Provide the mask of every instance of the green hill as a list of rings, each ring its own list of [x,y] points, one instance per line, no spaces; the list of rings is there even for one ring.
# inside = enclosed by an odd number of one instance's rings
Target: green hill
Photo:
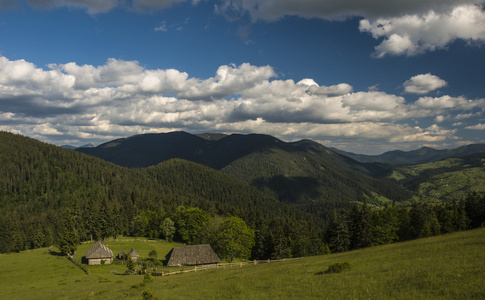
[[[173,158],[183,158],[219,170],[254,187],[283,202],[326,219],[334,208],[349,208],[352,202],[361,201],[366,197],[370,203],[380,205],[391,200],[400,202],[411,198],[411,193],[395,184],[372,177],[377,175],[382,176],[391,170],[382,164],[364,164],[340,155],[317,143],[307,140],[291,143],[287,143],[269,135],[253,134],[246,135],[234,134],[228,136],[205,134],[197,136],[182,132],[139,135],[106,143],[95,148],[78,150],[123,166],[132,167],[146,167]]]
[[[388,178],[416,193],[422,199],[430,201],[449,201],[462,199],[466,197],[468,193],[476,192],[480,194],[485,194],[485,153],[479,153],[459,158],[451,158],[429,163],[395,167],[393,172],[388,177]]]
[[[25,137],[0,131],[0,215],[0,252],[20,251],[50,245],[56,241],[62,228],[63,218],[68,214],[72,214],[74,224],[81,240],[97,239],[120,234],[125,235],[136,232],[135,219],[140,213],[144,216],[150,212],[155,212],[156,217],[161,220],[170,215],[181,205],[200,208],[212,214],[224,215],[229,214],[241,217],[253,226],[258,219],[270,219],[277,216],[299,219],[312,219],[312,217],[286,205],[248,185],[218,171],[195,163],[182,160],[170,160],[153,167],[142,169],[129,169],[74,151],[47,144]],[[155,223],[149,226],[155,227],[160,226]]]
[[[17,253],[0,255],[0,289],[5,299],[140,299],[144,290],[150,290],[157,299],[369,299],[483,299],[485,295],[483,280],[485,276],[485,228],[383,246],[368,248],[350,252],[261,264],[219,268],[162,277],[154,275],[154,281],[141,286],[143,275],[124,276],[111,271],[122,270],[123,266],[89,266],[90,275],[86,274],[64,257],[47,254],[45,248]],[[124,249],[134,246],[144,258],[149,249],[161,247],[153,243],[143,246],[138,242],[125,242],[118,246],[116,242],[109,242],[110,247]],[[341,273],[325,273],[331,264],[350,263],[350,269]]]

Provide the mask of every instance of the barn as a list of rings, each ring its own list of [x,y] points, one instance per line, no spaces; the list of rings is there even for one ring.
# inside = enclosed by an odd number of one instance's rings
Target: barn
[[[220,258],[217,255],[209,244],[203,244],[201,245],[197,245],[181,246],[175,247],[166,255],[165,260],[167,262],[167,266],[171,267],[174,266],[200,265],[209,264],[213,264],[221,262]]]
[[[86,251],[85,259],[86,259],[88,265],[100,265],[102,260],[106,264],[111,264],[113,257],[113,252],[99,241],[98,241],[91,247]]]

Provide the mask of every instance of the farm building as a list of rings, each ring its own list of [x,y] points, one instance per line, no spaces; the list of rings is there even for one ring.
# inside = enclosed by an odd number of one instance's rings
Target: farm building
[[[218,263],[221,261],[217,254],[213,251],[212,247],[208,244],[201,245],[197,245],[181,246],[175,247],[167,254],[165,258],[168,266],[179,266],[194,265],[213,264]]]
[[[117,254],[117,258],[121,260],[124,259],[125,259],[126,255],[127,254],[123,251],[122,251]]]
[[[90,265],[100,265],[102,260],[106,264],[111,264],[113,256],[113,252],[99,241],[98,241],[91,247],[86,251],[85,259],[87,260],[87,264]]]
[[[139,257],[139,255],[135,250],[133,247],[128,253],[127,255],[131,256],[132,261],[137,262]]]

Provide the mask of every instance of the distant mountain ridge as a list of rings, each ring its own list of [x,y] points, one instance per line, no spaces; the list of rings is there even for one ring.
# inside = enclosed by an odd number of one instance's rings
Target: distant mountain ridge
[[[294,142],[284,142],[272,136],[260,134],[247,134],[215,135],[209,134],[195,135],[184,132],[171,132],[169,133],[136,135],[128,138],[114,140],[94,148],[75,149],[78,151],[95,156],[122,166],[134,168],[143,168],[155,165],[170,159],[177,158],[192,161],[226,173],[232,177],[246,182],[283,202],[292,204],[307,212],[312,212],[321,217],[326,218],[333,208],[348,208],[352,201],[362,201],[366,198],[379,202],[392,200],[403,201],[413,196],[407,190],[391,182],[387,182],[376,178],[392,172],[381,164],[363,164],[336,153],[322,145],[310,140],[305,140]]]
[[[439,161],[448,158],[458,158],[478,153],[485,153],[485,144],[469,144],[471,145],[462,146],[455,149],[449,149],[439,150],[428,147],[423,147],[419,149],[410,151],[403,151],[399,150],[389,151],[379,155],[369,155],[357,154],[340,150],[335,148],[330,148],[335,152],[363,163],[384,163],[396,165],[399,164],[419,164]]]

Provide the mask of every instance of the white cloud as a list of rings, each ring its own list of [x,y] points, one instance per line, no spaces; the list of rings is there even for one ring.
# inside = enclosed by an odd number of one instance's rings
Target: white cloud
[[[464,128],[466,129],[477,130],[485,130],[485,124],[480,123],[472,126],[468,126]]]
[[[447,85],[447,82],[434,75],[429,73],[417,75],[412,77],[403,84],[404,90],[406,93],[421,94],[425,94],[443,87]]]
[[[485,41],[485,12],[480,5],[468,5],[461,3],[462,5],[455,6],[451,10],[443,12],[438,12],[434,10],[427,11],[420,14],[408,14],[391,18],[378,18],[374,20],[364,19],[360,21],[359,31],[371,33],[375,39],[384,38],[383,42],[375,48],[375,56],[380,57],[388,55],[405,55],[410,56],[445,48],[447,46],[456,39],[462,39],[468,41],[482,42]]]
[[[49,141],[61,141],[79,140],[78,144],[140,133],[177,130],[269,133],[288,140],[302,138],[363,141],[368,140],[377,144],[392,143],[433,143],[455,139],[455,128],[449,129],[435,125],[424,128],[419,126],[421,117],[442,124],[444,120],[471,120],[481,116],[485,108],[485,99],[470,100],[463,97],[421,97],[414,103],[407,103],[404,97],[379,91],[354,91],[351,85],[345,83],[329,86],[320,85],[313,79],[309,78],[299,81],[277,79],[274,69],[270,66],[256,66],[249,64],[219,66],[213,77],[202,79],[190,77],[187,73],[172,69],[145,69],[138,62],[110,59],[103,65],[53,64],[44,70],[24,60],[10,60],[0,56],[0,125],[7,130],[17,130],[27,135]]]
[[[480,0],[409,0],[405,1],[399,0],[369,0],[365,1],[359,0],[282,0],[277,1],[259,0],[223,0],[217,7],[218,11],[230,16],[240,16],[246,13],[250,15],[253,20],[262,20],[273,21],[283,17],[293,15],[308,18],[321,18],[329,20],[340,20],[350,16],[362,16],[367,18],[396,16],[400,16],[404,14],[415,14],[434,9],[441,11],[447,10],[458,5],[469,4],[477,4],[483,2]]]

